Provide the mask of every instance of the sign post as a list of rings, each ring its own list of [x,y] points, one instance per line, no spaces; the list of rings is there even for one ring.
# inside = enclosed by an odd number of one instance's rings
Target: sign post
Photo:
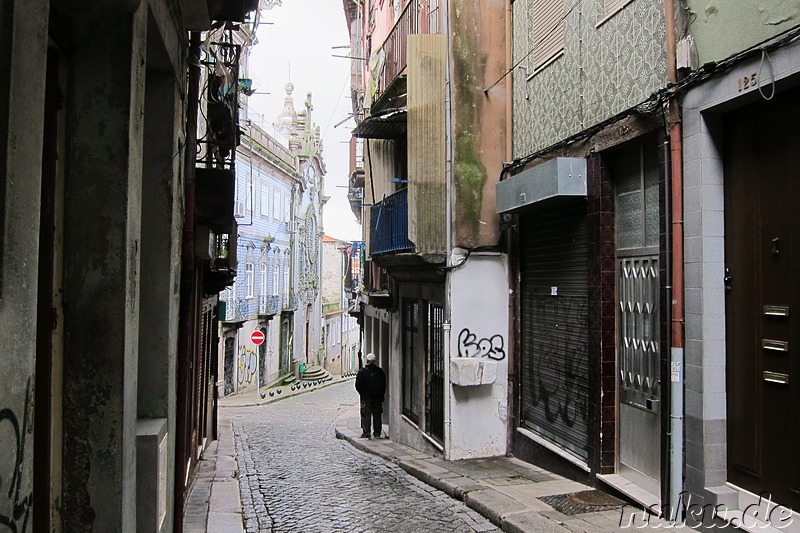
[[[263,332],[259,331],[256,331],[252,333],[250,338],[253,343],[258,346],[262,344],[265,340],[265,336]]]

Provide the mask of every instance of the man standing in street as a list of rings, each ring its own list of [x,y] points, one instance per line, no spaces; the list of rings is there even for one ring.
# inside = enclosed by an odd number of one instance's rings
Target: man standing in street
[[[367,353],[366,358],[366,365],[358,372],[355,382],[355,387],[360,396],[360,407],[362,433],[361,438],[370,439],[371,424],[375,438],[380,438],[382,427],[382,408],[386,387],[385,372],[375,364],[376,358],[375,353]]]

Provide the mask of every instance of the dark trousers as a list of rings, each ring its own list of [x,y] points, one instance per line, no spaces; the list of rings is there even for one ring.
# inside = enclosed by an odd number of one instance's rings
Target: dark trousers
[[[379,438],[382,428],[382,400],[362,399],[361,398],[360,407],[362,433],[366,436],[371,434],[371,423],[374,430],[374,436]]]

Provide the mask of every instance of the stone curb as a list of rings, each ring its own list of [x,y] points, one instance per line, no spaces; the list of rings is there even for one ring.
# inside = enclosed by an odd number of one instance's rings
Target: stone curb
[[[481,515],[507,533],[526,533],[534,531],[544,533],[562,533],[570,531],[519,501],[509,497],[469,477],[454,474],[450,470],[430,463],[421,458],[407,458],[374,449],[370,440],[361,441],[337,427],[335,433],[338,439],[347,441],[356,449],[382,458],[397,465],[410,475],[458,500],[464,501],[465,505]]]

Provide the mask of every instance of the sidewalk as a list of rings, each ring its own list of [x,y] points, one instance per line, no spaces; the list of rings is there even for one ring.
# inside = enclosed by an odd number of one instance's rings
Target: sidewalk
[[[354,416],[341,419],[336,429],[336,437],[349,441],[355,448],[381,457],[396,464],[411,475],[459,500],[508,533],[605,532],[617,532],[624,528],[620,525],[624,502],[592,488],[557,475],[512,457],[449,461],[428,455],[388,439],[361,439],[360,422],[356,412]],[[630,505],[625,513],[625,525],[629,520],[632,509]],[[644,524],[640,516],[634,522],[641,528]],[[655,526],[655,517],[649,522]]]
[[[507,533],[547,533],[570,532],[605,533],[631,529],[663,529],[668,524],[652,516],[645,516],[640,508],[633,506],[593,488],[562,477],[512,457],[449,461],[423,453],[388,439],[360,439],[361,432],[358,404],[336,422],[336,437],[347,441],[356,448],[394,463],[411,475],[461,501]],[[197,469],[197,476],[186,502],[185,533],[243,533],[242,507],[235,454],[235,444],[231,421],[223,416],[219,423],[220,438],[205,451]],[[308,388],[271,395],[254,392],[221,399],[220,406],[238,407],[268,404],[312,389]],[[317,385],[317,389],[349,379],[336,377],[330,381]],[[392,434],[384,424],[384,434]]]

